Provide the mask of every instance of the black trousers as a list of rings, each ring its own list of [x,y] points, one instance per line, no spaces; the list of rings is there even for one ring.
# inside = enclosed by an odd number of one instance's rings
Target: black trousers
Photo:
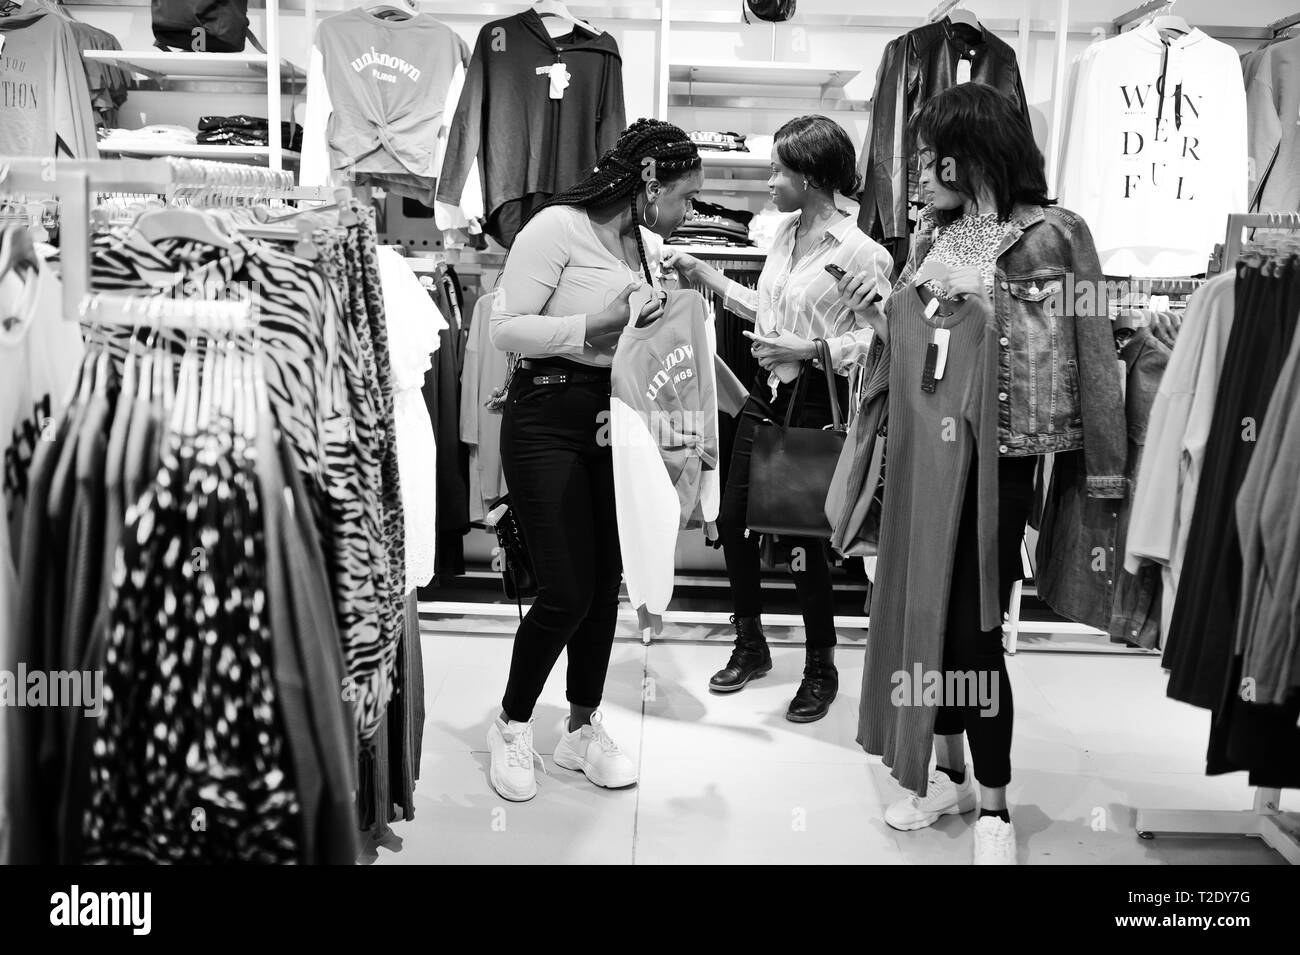
[[[975,465],[972,459],[957,536],[943,653],[944,687],[960,685],[949,673],[968,677],[964,685],[986,691],[987,707],[981,704],[978,694],[965,693],[965,705],[956,706],[948,699],[936,714],[935,735],[956,735],[964,732],[970,744],[975,777],[983,787],[996,788],[1008,785],[1011,778],[1010,756],[1014,715],[1013,696],[1006,668],[1001,628],[981,630]],[[1022,578],[1021,545],[1032,502],[1037,457],[1005,457],[998,460],[998,541],[997,545],[999,606],[1007,612],[1013,583]]]
[[[762,614],[761,563],[757,533],[745,536],[751,459],[755,431],[764,416],[782,421],[794,394],[796,382],[779,385],[776,399],[769,404],[768,372],[760,370],[742,413],[734,441],[733,450],[721,504],[718,524],[733,600],[735,616],[756,617]],[[802,570],[792,570],[809,648],[826,648],[836,646],[831,579],[824,542],[816,539],[782,538],[783,545],[802,548]],[[807,365],[811,377],[801,406],[797,408],[793,423],[801,427],[821,427],[833,421],[824,373]],[[836,375],[840,408],[847,409],[847,380]]]
[[[622,568],[616,519],[611,447],[608,440],[609,382],[533,385],[531,373],[521,368],[513,379],[503,417],[501,448],[503,472],[538,580],[538,594],[516,633],[508,683],[501,707],[510,720],[527,721],[562,649],[568,650],[567,699],[578,706],[597,707],[601,701],[615,631]]]

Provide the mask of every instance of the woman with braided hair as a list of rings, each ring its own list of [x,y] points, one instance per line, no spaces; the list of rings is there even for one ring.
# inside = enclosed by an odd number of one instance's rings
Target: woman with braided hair
[[[518,234],[506,262],[491,315],[490,337],[495,347],[520,355],[506,392],[501,437],[502,472],[538,578],[538,596],[518,628],[501,713],[488,730],[492,785],[503,798],[522,802],[537,794],[532,710],[562,650],[567,648],[567,697],[571,710],[554,753],[557,765],[583,772],[595,784],[616,789],[636,783],[636,767],[613,741],[598,715],[615,630],[622,568],[616,519],[611,446],[599,434],[608,427],[612,356],[617,339],[631,318],[629,298],[636,288],[658,284],[649,262],[659,262],[661,242],[685,220],[703,183],[699,153],[684,131],[667,123],[643,118],[627,129],[586,178],[541,206]],[[662,305],[652,299],[636,320],[644,326],[662,315]]]
[[[793,397],[800,372],[812,375],[793,424],[799,427],[822,427],[832,422],[831,397],[824,375],[810,368],[817,338],[828,343],[841,408],[847,407],[846,375],[870,347],[872,332],[866,319],[856,315],[840,299],[829,266],[873,279],[870,283],[887,294],[892,263],[886,251],[857,228],[854,218],[836,206],[836,193],[852,197],[859,186],[854,148],[845,130],[824,115],[793,118],[776,132],[771,157],[770,194],[779,211],[790,214],[779,226],[755,291],[744,287],[694,257],[673,252],[664,260],[693,284],[706,286],[725,299],[727,309],[755,324],[752,349],[762,369],[754,382],[737,431],[718,522],[734,607],[735,645],[727,665],[709,680],[712,692],[733,692],[769,672],[773,665],[762,627],[761,565],[758,538],[746,529],[751,456],[757,424],[764,418],[782,420]],[[790,565],[805,626],[806,658],[803,679],[785,715],[792,722],[812,722],[825,716],[838,691],[838,676],[834,661],[833,592],[824,542],[820,540],[789,538]]]

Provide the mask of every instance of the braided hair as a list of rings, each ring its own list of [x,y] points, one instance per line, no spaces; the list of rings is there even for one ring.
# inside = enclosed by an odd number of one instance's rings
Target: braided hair
[[[641,184],[652,179],[668,184],[700,168],[702,163],[696,146],[682,129],[664,121],[643,118],[638,120],[625,130],[611,149],[601,156],[591,173],[571,188],[554,196],[535,210],[533,214],[551,206],[563,205],[591,208],[609,204],[621,198],[630,197],[634,223],[638,223],[638,196]],[[639,257],[648,282],[652,281],[639,228],[634,228]]]

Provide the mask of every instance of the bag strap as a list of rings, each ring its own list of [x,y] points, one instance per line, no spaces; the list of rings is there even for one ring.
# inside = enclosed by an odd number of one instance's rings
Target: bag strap
[[[250,41],[254,47],[259,53],[266,54],[266,50],[258,40],[251,30],[251,28],[246,28],[245,33],[246,39]]]
[[[823,339],[818,338],[813,340],[817,353],[817,360],[821,361],[827,384],[832,414],[832,424],[835,430],[844,430],[843,419],[838,399],[835,381],[836,376],[831,366],[829,346]],[[811,361],[803,363],[795,392],[787,408],[784,423],[785,428],[791,427],[795,407],[802,404],[806,392],[808,373]]]

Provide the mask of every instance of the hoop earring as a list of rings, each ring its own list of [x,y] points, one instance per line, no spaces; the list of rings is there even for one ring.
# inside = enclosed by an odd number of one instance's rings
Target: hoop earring
[[[643,210],[643,220],[648,227],[653,228],[657,225],[659,215],[656,204],[658,200],[652,200],[648,202]],[[647,214],[652,208],[655,212],[655,218],[653,222],[650,221]]]

